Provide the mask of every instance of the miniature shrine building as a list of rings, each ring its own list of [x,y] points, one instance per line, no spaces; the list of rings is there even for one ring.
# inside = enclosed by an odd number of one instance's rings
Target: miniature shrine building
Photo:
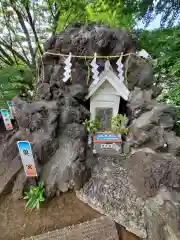
[[[109,129],[110,125],[110,122],[112,117],[117,115],[119,110],[119,107],[121,103],[121,98],[123,98],[127,102],[128,98],[130,92],[129,91],[123,82],[123,79],[120,79],[113,70],[109,62],[110,61],[106,61],[104,70],[99,76],[99,80],[96,85],[94,82],[90,85],[88,95],[87,94],[86,99],[90,99],[90,111],[91,115],[90,119],[94,121],[97,117],[101,122],[104,130],[105,129]]]

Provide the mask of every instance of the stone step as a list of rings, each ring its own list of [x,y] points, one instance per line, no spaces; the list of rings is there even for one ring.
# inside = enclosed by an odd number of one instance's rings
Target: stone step
[[[119,239],[115,223],[109,218],[105,216],[102,216],[102,217],[95,219],[94,220],[82,223],[62,229],[53,231],[36,236],[33,236],[29,238],[23,239],[26,240],[119,240]]]

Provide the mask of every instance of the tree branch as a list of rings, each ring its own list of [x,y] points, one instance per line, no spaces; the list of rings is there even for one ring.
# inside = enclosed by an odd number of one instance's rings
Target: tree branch
[[[27,54],[24,49],[21,43],[20,42],[19,40],[18,43],[18,44],[22,51],[24,57],[29,63],[29,59],[27,58]]]
[[[14,11],[15,11],[18,18],[19,22],[26,37],[30,53],[32,59],[32,63],[35,67],[36,62],[35,60],[35,56],[32,45],[29,33],[26,26],[23,18],[20,11],[19,11],[15,5],[15,2],[12,0],[10,0],[11,5]]]
[[[10,43],[11,48],[13,45],[13,43],[11,35],[11,29],[9,25],[8,20],[6,17],[5,11],[3,10],[5,10],[3,6],[2,8],[4,21],[5,21],[6,29],[7,27],[9,35]],[[18,65],[18,62],[14,53],[12,53],[15,61],[16,65]]]
[[[0,48],[1,56],[4,60],[5,58],[8,63],[8,65],[12,65],[15,63],[13,61],[6,51],[0,46]],[[2,55],[3,55],[3,56],[2,57]]]
[[[4,58],[4,56],[0,55],[0,59],[3,60],[1,61],[10,66],[13,66],[14,63],[11,62]]]
[[[14,49],[6,43],[4,43],[4,42],[0,40],[0,44],[3,46],[12,53],[14,54],[21,60],[30,67],[32,67],[32,64],[28,61],[20,54]]]

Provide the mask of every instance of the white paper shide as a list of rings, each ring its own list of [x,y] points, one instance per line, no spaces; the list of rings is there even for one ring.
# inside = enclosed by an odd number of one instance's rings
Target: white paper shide
[[[68,80],[71,76],[71,68],[72,66],[71,61],[72,55],[70,52],[69,55],[65,61],[64,60],[65,65],[64,69],[65,69],[64,75],[63,82],[67,82]]]

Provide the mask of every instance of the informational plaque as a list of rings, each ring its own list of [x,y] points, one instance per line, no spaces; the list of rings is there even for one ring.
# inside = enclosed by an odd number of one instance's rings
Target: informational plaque
[[[10,115],[11,119],[15,119],[15,104],[11,101],[7,101],[8,107],[9,107]]]
[[[96,153],[109,156],[117,155],[122,152],[122,141],[121,136],[120,134],[116,134],[111,132],[98,132],[94,134],[93,142],[94,144],[94,148],[93,152]]]
[[[6,130],[12,130],[13,128],[13,126],[11,122],[9,110],[7,109],[1,109],[0,112],[1,110],[1,115],[5,126]]]
[[[37,176],[37,172],[34,159],[31,148],[30,142],[26,141],[18,141],[17,144],[20,154],[22,162],[24,167],[25,173],[27,177],[35,177]]]

